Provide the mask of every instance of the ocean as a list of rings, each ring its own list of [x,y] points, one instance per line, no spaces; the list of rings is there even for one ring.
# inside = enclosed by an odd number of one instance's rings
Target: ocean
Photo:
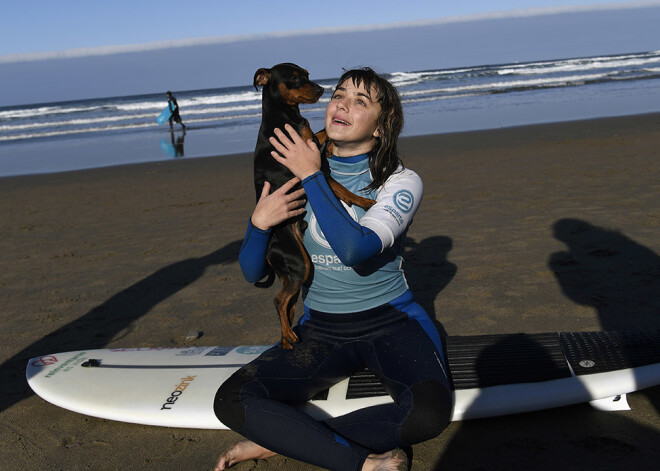
[[[0,107],[0,176],[47,173],[177,158],[189,158],[226,155],[253,151],[260,121],[261,95],[251,84],[251,77],[247,77],[245,86],[174,92],[188,131],[184,134],[178,125],[170,132],[168,125],[158,126],[154,119],[166,105],[165,90],[152,94],[6,107]],[[660,51],[626,54],[407,72],[394,72],[386,75],[396,85],[403,101],[406,120],[403,135],[408,136],[490,129],[522,125],[660,112]],[[318,103],[300,107],[315,131],[323,127],[324,109],[338,78],[312,78],[327,90]]]

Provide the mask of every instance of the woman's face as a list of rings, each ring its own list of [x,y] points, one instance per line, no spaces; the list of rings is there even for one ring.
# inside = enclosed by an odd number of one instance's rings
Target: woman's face
[[[371,151],[376,143],[376,139],[379,135],[377,127],[377,123],[381,108],[380,104],[375,100],[375,91],[365,89],[362,83],[358,88],[350,79],[337,86],[326,109],[325,128],[328,136],[333,142],[335,146],[333,152],[336,156],[343,157],[358,155]]]

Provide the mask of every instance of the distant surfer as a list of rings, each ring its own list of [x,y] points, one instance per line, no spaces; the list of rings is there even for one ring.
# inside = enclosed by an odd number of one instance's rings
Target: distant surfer
[[[169,121],[170,129],[173,130],[173,121],[181,125],[184,132],[186,131],[186,127],[182,120],[180,116],[178,103],[176,99],[173,95],[171,91],[167,91],[166,94],[168,102],[168,105],[172,111],[172,115],[170,116]]]

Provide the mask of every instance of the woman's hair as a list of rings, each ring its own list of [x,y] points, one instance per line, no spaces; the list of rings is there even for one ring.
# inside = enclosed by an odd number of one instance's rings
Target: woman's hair
[[[398,137],[403,127],[404,115],[399,95],[395,87],[386,79],[370,68],[367,67],[345,71],[338,81],[338,86],[350,79],[356,87],[362,86],[369,91],[373,90],[376,94],[375,98],[381,108],[377,124],[379,134],[376,145],[369,154],[369,165],[373,181],[366,189],[372,190],[382,186],[385,182],[402,164],[397,147]]]

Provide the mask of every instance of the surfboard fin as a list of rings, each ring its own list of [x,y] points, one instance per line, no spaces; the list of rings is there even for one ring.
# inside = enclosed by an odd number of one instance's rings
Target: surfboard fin
[[[604,411],[612,411],[631,410],[631,409],[627,401],[627,395],[625,394],[618,395],[609,397],[596,400],[590,401],[590,404],[594,409]]]

